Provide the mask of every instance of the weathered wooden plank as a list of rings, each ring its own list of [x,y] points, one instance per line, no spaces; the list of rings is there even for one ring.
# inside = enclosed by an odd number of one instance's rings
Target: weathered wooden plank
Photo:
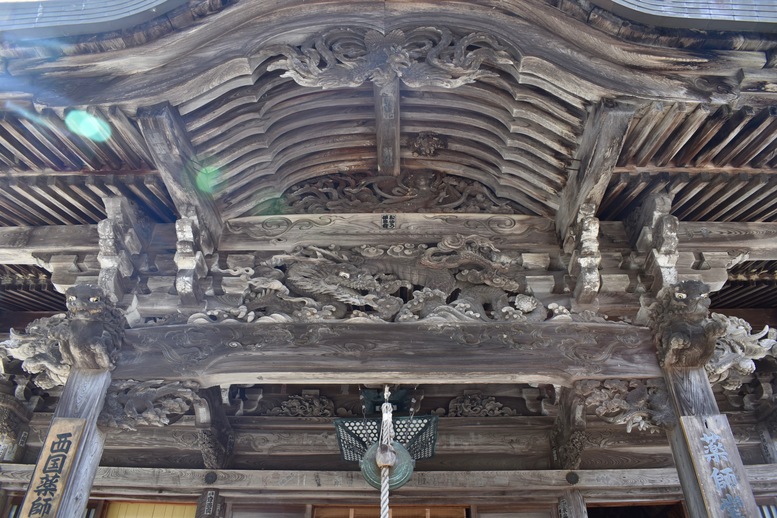
[[[199,188],[197,175],[207,174],[197,157],[178,113],[167,102],[158,105],[139,111],[138,121],[152,157],[181,217],[197,217],[202,228],[200,243],[204,253],[211,253],[220,237],[222,224],[220,215],[207,188]]]
[[[415,472],[407,485],[391,495],[397,502],[419,496],[441,495],[449,501],[453,491],[462,501],[497,499],[502,502],[521,502],[535,493],[548,502],[555,502],[564,490],[577,489],[590,502],[638,501],[661,495],[679,496],[679,480],[673,468],[627,470],[580,470],[574,472],[576,482],[567,481],[570,471],[562,470]],[[375,501],[378,493],[366,483],[358,471],[346,471],[218,470],[100,467],[97,471],[94,487],[94,494],[130,494],[148,498],[159,494],[160,488],[168,498],[172,495],[184,495],[194,499],[205,489],[216,488],[225,496],[257,498],[257,491],[261,490],[261,496],[273,502],[283,499],[302,501],[321,500],[324,494],[340,502],[366,496]],[[777,473],[771,464],[745,467],[747,478],[756,494],[772,494],[777,480]],[[0,476],[0,482],[5,490],[16,491],[28,484],[34,465],[4,464]],[[208,485],[205,479],[208,473],[216,473],[216,481]]]
[[[65,518],[83,515],[103,447],[104,435],[97,427],[97,419],[101,411],[111,376],[109,370],[73,369],[60,399],[38,463],[40,477],[32,478],[24,501],[23,516],[46,515],[42,511],[48,507],[52,517]],[[50,485],[55,474],[58,488],[54,493],[47,492],[49,487],[43,477],[47,476]],[[77,423],[77,427],[62,429],[56,424],[62,419],[69,423]],[[68,472],[55,470],[58,466],[68,467]],[[52,457],[62,457],[66,459],[52,461]]]
[[[339,214],[335,215],[303,215],[265,216],[234,219],[228,222],[218,248],[223,252],[268,251],[292,251],[296,246],[338,244],[345,247],[386,242],[419,243],[439,242],[444,236],[477,234],[492,240],[496,246],[506,249],[525,249],[540,252],[557,252],[560,248],[552,220],[540,217],[512,215],[396,214],[396,226],[392,229],[383,228],[381,214]],[[680,222],[678,232],[678,250],[704,252],[737,250],[748,252],[751,260],[777,260],[777,223],[701,222]],[[37,264],[35,256],[62,252],[62,243],[68,243],[68,253],[95,253],[99,250],[97,225],[53,225],[36,227],[0,227],[0,261],[4,264]],[[600,221],[600,248],[602,252],[626,252],[632,250],[621,221]],[[175,250],[176,236],[173,224],[154,224],[149,251]]]
[[[703,368],[683,368],[667,367],[664,372],[671,401],[679,421],[667,432],[685,497],[688,502],[688,510],[692,518],[740,516],[758,516],[752,491],[744,474],[744,467],[730,426],[725,416],[720,415],[706,372]]]
[[[0,264],[37,264],[36,255],[61,253],[63,244],[67,244],[67,251],[71,254],[93,252],[98,251],[98,237],[97,225],[53,226],[27,227],[12,227],[0,228]]]
[[[558,251],[559,244],[554,232],[553,221],[546,218],[529,216],[470,214],[465,215],[443,214],[395,214],[396,220],[393,228],[384,228],[382,214],[364,214],[296,215],[250,217],[228,220],[218,249],[224,252],[255,250],[283,250],[290,251],[299,246],[310,245],[328,245],[335,243],[342,247],[384,243],[421,243],[436,242],[449,235],[476,235],[492,239],[497,247],[512,248],[520,243],[534,251],[541,252]]]
[[[688,506],[692,517],[726,518],[732,516],[758,516],[759,514],[747,476],[736,448],[726,416],[715,416],[680,416],[680,425],[696,477],[695,482],[703,502],[703,508]],[[689,493],[684,480],[683,488],[687,498]],[[678,465],[678,470],[684,469]]]
[[[400,380],[404,383],[547,383],[567,385],[579,378],[652,378],[661,376],[649,329],[625,324],[559,322],[545,322],[536,324],[461,325],[440,323],[430,325],[361,323],[336,325],[300,324],[215,324],[137,328],[127,332],[114,375],[117,379],[139,379],[197,380],[204,386],[259,383],[384,384]],[[548,355],[555,359],[547,362]]]
[[[667,382],[667,388],[677,411],[678,415],[715,415],[720,413],[705,370],[701,368],[687,369],[673,369],[666,369],[664,374]]]
[[[603,197],[622,147],[628,127],[636,111],[636,106],[604,101],[595,107],[586,124],[581,143],[575,158],[579,161],[578,170],[572,172],[568,181],[561,194],[561,201],[556,218],[556,229],[560,239],[564,239],[570,226],[573,224],[581,206],[589,203],[598,207]]]
[[[374,84],[373,91],[375,105],[376,127],[377,161],[378,173],[398,176],[400,171],[400,81],[398,77],[383,85]]]
[[[718,250],[732,250],[749,252],[749,260],[777,260],[777,225],[770,223],[739,223],[717,222],[681,222],[678,231],[679,242],[678,251],[693,251],[702,252]]]

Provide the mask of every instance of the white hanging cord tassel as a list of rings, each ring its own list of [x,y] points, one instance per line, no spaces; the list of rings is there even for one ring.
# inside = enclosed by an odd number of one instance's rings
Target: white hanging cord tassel
[[[390,468],[396,463],[396,454],[392,445],[394,437],[394,433],[392,417],[392,406],[389,401],[390,393],[388,385],[384,386],[384,402],[381,407],[382,411],[381,438],[378,451],[376,455],[376,463],[381,469],[381,518],[389,518],[389,488]]]

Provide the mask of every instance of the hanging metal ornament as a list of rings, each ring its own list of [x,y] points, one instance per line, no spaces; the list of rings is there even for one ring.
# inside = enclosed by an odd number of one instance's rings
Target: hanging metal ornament
[[[395,457],[394,464],[389,467],[389,487],[392,491],[402,486],[410,479],[415,465],[415,461],[433,457],[437,438],[438,416],[395,417],[388,413],[392,427],[393,438],[386,446],[390,446]],[[381,488],[381,469],[378,462],[381,456],[380,450],[385,421],[383,417],[367,419],[362,418],[334,419],[336,434],[343,458],[345,461],[359,462],[363,476],[369,484],[377,489]]]
[[[391,445],[394,451],[396,459],[393,465],[389,466],[389,489],[394,490],[400,488],[411,478],[415,465],[415,461],[405,447],[400,443],[393,441]],[[363,477],[373,487],[377,489],[381,489],[381,467],[378,465],[377,458],[381,444],[377,442],[368,448],[363,458],[359,463]]]

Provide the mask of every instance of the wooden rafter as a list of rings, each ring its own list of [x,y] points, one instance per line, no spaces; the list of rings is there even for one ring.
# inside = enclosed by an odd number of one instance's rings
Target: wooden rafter
[[[604,101],[595,106],[589,117],[584,130],[581,144],[575,157],[578,164],[577,168],[572,170],[566,185],[561,194],[561,200],[556,217],[556,229],[560,239],[564,240],[580,209],[585,203],[598,207],[603,197],[619,155],[630,123],[636,111],[636,106],[608,101]]]
[[[199,245],[205,253],[211,253],[220,239],[222,223],[220,214],[207,189],[197,185],[197,174],[208,174],[202,161],[197,157],[190,141],[184,125],[175,109],[166,102],[140,111],[138,118],[143,135],[161,176],[174,203],[180,217],[196,217],[200,228],[200,240]]]

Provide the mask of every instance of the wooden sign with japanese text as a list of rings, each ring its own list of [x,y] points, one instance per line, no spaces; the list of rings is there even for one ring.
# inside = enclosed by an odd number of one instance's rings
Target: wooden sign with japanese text
[[[86,426],[86,420],[77,418],[55,418],[52,423],[43,446],[26,494],[20,515],[21,518],[51,517],[56,516],[61,502],[65,487],[70,476],[78,448]]]
[[[680,424],[689,446],[691,457],[706,507],[706,514],[700,514],[711,518],[740,518],[757,517],[758,513],[752,491],[738,451],[737,446],[726,417],[722,415],[680,417]]]

